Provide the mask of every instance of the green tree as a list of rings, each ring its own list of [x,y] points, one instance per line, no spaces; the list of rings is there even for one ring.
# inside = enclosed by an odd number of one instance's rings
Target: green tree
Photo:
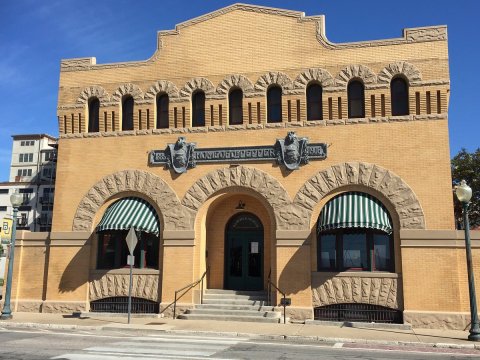
[[[469,221],[471,227],[480,227],[480,148],[470,154],[466,149],[462,148],[456,156],[451,160],[453,186],[459,184],[461,180],[465,180],[472,189],[472,197],[469,209]],[[463,228],[462,211],[462,207],[459,201],[455,197],[454,206],[454,210],[457,228]]]

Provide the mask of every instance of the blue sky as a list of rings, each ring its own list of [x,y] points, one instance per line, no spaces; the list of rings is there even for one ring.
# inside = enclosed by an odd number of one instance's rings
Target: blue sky
[[[236,1],[204,0],[139,0],[135,1],[119,0],[0,0],[0,181],[7,181],[11,155],[11,134],[46,133],[57,136],[58,132],[56,116],[57,96],[60,60],[66,58],[95,56],[98,63],[103,63],[147,59],[154,53],[157,30],[172,29],[178,23],[231,4]],[[444,24],[448,26],[451,83],[449,119],[451,154],[456,154],[460,148],[464,147],[471,152],[479,147],[480,114],[474,111],[476,104],[473,85],[478,82],[473,75],[479,67],[478,61],[480,53],[478,45],[480,1],[470,0],[404,0],[400,1],[378,0],[344,0],[278,1],[262,0],[247,3],[302,11],[309,15],[326,14],[326,33],[331,42],[357,41],[400,37],[402,28]]]

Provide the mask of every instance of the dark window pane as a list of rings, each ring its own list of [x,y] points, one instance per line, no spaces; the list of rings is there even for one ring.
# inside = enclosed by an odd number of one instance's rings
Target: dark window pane
[[[346,269],[356,269],[361,270],[363,269],[368,270],[368,258],[367,245],[366,232],[356,232],[354,233],[344,233],[343,238],[343,267]]]
[[[205,126],[205,95],[203,91],[198,91],[193,94],[192,101],[192,115],[193,117],[192,122],[192,126],[196,127],[199,126]]]
[[[393,260],[391,257],[391,250],[390,246],[391,236],[387,234],[375,233],[373,234],[374,250],[374,270],[383,271],[393,271]]]
[[[336,261],[336,234],[325,234],[320,236],[320,240],[318,246],[318,270],[335,270],[337,266]]]
[[[100,104],[98,99],[97,98],[93,98],[89,101],[88,105],[89,109],[88,114],[89,115],[88,122],[88,132],[98,132],[99,130],[99,112]]]
[[[230,92],[229,97],[229,123],[232,125],[239,124],[243,124],[243,110],[242,106],[243,98],[243,93],[241,89],[237,89]]]
[[[348,108],[349,118],[361,118],[365,117],[364,98],[364,88],[362,83],[358,81],[351,81],[348,86]]]
[[[133,130],[134,128],[133,118],[134,110],[134,101],[132,97],[131,96],[127,96],[124,100],[122,104],[122,130],[124,131]]]
[[[282,122],[282,89],[277,86],[272,86],[267,92],[267,122],[271,123],[278,122]]]
[[[394,78],[391,83],[391,94],[392,116],[404,115],[409,115],[408,96],[408,87],[406,82],[401,78]]]
[[[307,120],[323,120],[322,105],[322,88],[319,84],[314,84],[307,87]]]
[[[168,128],[169,126],[169,98],[167,94],[164,94],[157,97],[157,128]]]

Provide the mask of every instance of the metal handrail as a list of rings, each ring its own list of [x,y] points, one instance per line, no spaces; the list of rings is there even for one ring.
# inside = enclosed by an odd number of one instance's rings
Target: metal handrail
[[[175,291],[175,298],[173,304],[174,308],[173,309],[173,319],[177,318],[176,317],[176,305],[177,301],[181,299],[186,293],[194,287],[201,283],[200,303],[203,304],[203,297],[204,279],[209,269],[208,266],[207,268],[201,277],[201,278],[188,285],[185,286]],[[178,293],[183,292],[181,291],[185,291],[179,296],[178,297]]]
[[[272,283],[271,278],[271,268],[270,270],[267,281],[268,290],[267,293],[267,300],[270,305],[271,305],[271,286],[273,286],[278,292],[282,294],[283,300],[283,316],[284,324],[286,324],[286,293],[281,290],[274,284]]]

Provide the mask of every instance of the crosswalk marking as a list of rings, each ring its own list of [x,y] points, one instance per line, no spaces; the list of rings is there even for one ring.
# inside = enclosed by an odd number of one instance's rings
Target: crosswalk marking
[[[51,359],[81,360],[107,360],[120,359],[124,360],[181,359],[196,360],[204,359],[215,360],[211,356],[241,342],[249,340],[248,338],[235,337],[215,338],[203,336],[171,335],[164,335],[160,336],[148,336],[130,337],[125,339],[126,341],[108,343],[100,346],[94,346],[85,348],[75,353],[64,354]]]

